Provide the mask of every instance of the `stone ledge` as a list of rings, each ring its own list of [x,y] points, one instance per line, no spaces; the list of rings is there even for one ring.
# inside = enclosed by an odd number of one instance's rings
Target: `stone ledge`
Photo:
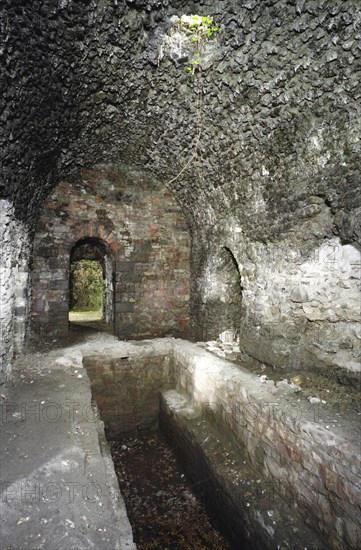
[[[198,410],[194,409],[186,399],[175,390],[161,393],[160,416],[160,424],[163,432],[181,460],[195,489],[201,496],[210,513],[214,515],[231,538],[232,547],[253,550],[272,550],[276,548],[299,550],[310,547],[314,550],[325,550],[329,547],[324,545],[315,532],[306,525],[300,516],[295,501],[291,504],[280,497],[274,484],[250,464],[246,449],[241,450]]]
[[[82,550],[96,549],[135,550],[132,533],[123,500],[119,492],[116,476],[104,436],[103,425],[92,406],[89,380],[81,364],[81,345],[72,348],[28,355],[15,364],[16,382],[3,386],[1,391],[7,398],[1,401],[1,448],[2,454],[0,479],[2,492],[0,501],[1,527],[1,548],[64,550],[75,548]]]
[[[195,409],[212,414],[213,420],[241,446],[246,448],[252,466],[276,484],[278,494],[297,503],[300,513],[333,544],[338,548],[358,548],[361,544],[361,502],[360,453],[360,426],[350,428],[349,423],[340,420],[336,429],[321,421],[315,422],[315,411],[305,399],[297,398],[289,388],[261,382],[259,378],[245,370],[199,349],[195,345],[183,342],[181,346],[176,342],[174,354],[177,390],[185,395]],[[322,413],[326,418],[332,411]]]

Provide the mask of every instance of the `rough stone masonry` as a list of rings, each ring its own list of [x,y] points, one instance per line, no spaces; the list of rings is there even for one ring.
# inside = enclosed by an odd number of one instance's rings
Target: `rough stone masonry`
[[[40,2],[2,0],[0,7],[0,158],[0,262],[1,379],[11,377],[12,362],[36,332],[48,332],[51,317],[64,334],[67,327],[69,257],[74,246],[86,238],[101,239],[114,275],[113,332],[123,338],[185,331],[194,340],[206,340],[231,331],[237,338],[244,359],[277,370],[318,372],[343,384],[360,386],[360,200],[360,146],[361,6],[359,0],[122,0],[44,0]],[[336,495],[330,513],[322,496],[324,519],[316,517],[343,545],[359,545],[359,532],[348,523],[342,486],[336,486],[333,468],[325,465],[331,455],[309,465],[306,458],[308,435],[305,430],[293,445],[306,468],[308,480],[319,467],[328,491]],[[175,28],[175,20],[185,14],[210,15],[219,29],[198,53],[195,44]],[[270,453],[263,467],[286,486],[291,482],[287,468],[277,472]],[[269,440],[272,453],[282,449],[277,434],[281,424],[277,421]],[[356,461],[349,470],[355,477],[360,472]],[[352,491],[359,489],[353,476]],[[197,370],[201,382],[205,370]]]
[[[138,2],[53,0],[32,4],[17,0],[4,0],[1,5],[1,147],[2,163],[0,187],[2,216],[1,273],[2,373],[8,376],[13,353],[22,350],[30,312],[31,287],[29,278],[34,230],[46,197],[61,181],[94,164],[121,165],[128,171],[135,169],[169,188],[183,211],[191,236],[191,327],[195,338],[209,337],[228,327],[219,325],[224,304],[214,268],[225,246],[237,261],[242,287],[242,345],[246,353],[277,366],[290,363],[355,371],[359,359],[358,298],[360,193],[359,188],[360,123],[359,108],[360,53],[360,5],[358,1],[255,0],[204,2],[160,0]],[[188,60],[178,56],[168,48],[174,17],[193,13],[211,15],[220,29],[193,78],[186,70]]]
[[[153,339],[140,343],[120,343],[111,350],[92,350],[84,355],[83,363],[89,377],[93,395],[110,439],[129,432],[140,433],[157,425],[159,412],[163,430],[182,460],[193,482],[234,540],[233,548],[267,549],[282,548],[340,549],[358,548],[361,542],[359,456],[360,426],[356,417],[354,423],[341,417],[332,405],[325,403],[320,411],[290,384],[264,380],[223,359],[213,356],[201,346],[175,339]]]

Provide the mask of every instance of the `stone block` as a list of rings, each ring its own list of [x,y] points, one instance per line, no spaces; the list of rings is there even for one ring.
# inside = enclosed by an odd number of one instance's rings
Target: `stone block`
[[[36,299],[33,301],[32,308],[34,312],[41,312],[45,311],[46,305],[46,304],[45,300],[41,299]]]
[[[134,262],[126,261],[118,261],[116,265],[116,270],[120,272],[130,272],[134,271]]]
[[[116,313],[130,313],[134,312],[134,303],[126,302],[119,302],[121,303],[117,303],[115,309]]]
[[[52,290],[68,290],[69,288],[69,281],[67,280],[51,280],[49,283],[49,289]]]

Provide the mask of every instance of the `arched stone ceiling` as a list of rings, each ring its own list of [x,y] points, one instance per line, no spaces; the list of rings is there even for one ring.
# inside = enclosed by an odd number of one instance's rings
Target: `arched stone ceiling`
[[[20,0],[2,0],[0,18],[2,42],[0,49],[2,172],[0,192],[14,201],[18,217],[32,224],[44,199],[60,179],[85,166],[112,163],[150,174],[171,189],[182,206],[191,227],[209,226],[229,216],[237,218],[246,234],[257,240],[273,239],[291,230],[298,221],[313,216],[320,197],[334,213],[334,232],[347,242],[357,240],[359,203],[359,108],[361,8],[358,0],[305,2],[301,0],[227,0],[191,2],[175,0],[125,1],[45,0],[39,3]],[[185,14],[212,15],[219,29],[201,62],[202,69],[192,77],[187,70],[187,60],[176,60],[166,39],[172,26],[170,17]]]

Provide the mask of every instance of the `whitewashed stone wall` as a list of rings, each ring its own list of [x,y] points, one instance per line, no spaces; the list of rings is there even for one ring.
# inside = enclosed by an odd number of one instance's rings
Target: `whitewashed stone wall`
[[[222,275],[210,270],[215,258],[225,246],[231,251],[238,265],[241,289],[241,306],[239,332],[241,350],[246,354],[276,368],[320,370],[327,373],[332,373],[355,386],[360,383],[361,330],[360,313],[361,254],[358,245],[342,243],[339,237],[331,235],[332,219],[328,208],[319,204],[319,213],[311,219],[297,225],[281,239],[270,242],[255,241],[248,238],[237,220],[230,219],[226,223],[218,225],[216,235],[200,270],[203,290],[212,287],[212,294],[209,298],[208,310],[212,311],[217,300],[220,308],[224,307]],[[221,315],[214,315],[212,319],[203,315],[211,327],[204,336],[216,338],[225,328],[220,323]]]
[[[14,354],[23,350],[25,339],[29,288],[28,281],[29,274],[28,267],[29,259],[30,239],[25,225],[16,219],[12,203],[5,199],[0,201],[0,226],[1,230],[0,247],[0,339],[1,343],[0,366],[0,378],[9,378],[11,371],[11,364]]]

